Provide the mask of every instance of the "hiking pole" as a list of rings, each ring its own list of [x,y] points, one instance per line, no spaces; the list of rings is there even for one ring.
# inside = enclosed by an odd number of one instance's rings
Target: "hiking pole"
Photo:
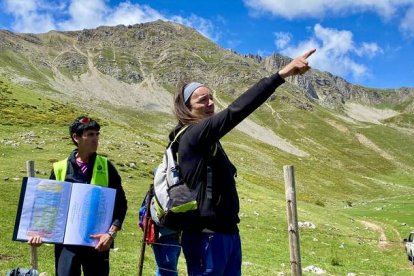
[[[144,227],[143,236],[141,244],[141,250],[140,254],[139,267],[138,276],[142,276],[143,267],[145,252],[146,243],[146,239],[148,231],[149,222],[150,216],[149,218],[151,200],[153,196],[153,184],[151,184],[149,190],[148,196],[148,200],[146,205],[146,209],[144,219]]]
[[[31,244],[30,249],[31,252],[30,259],[31,268],[37,270],[38,264],[37,249],[38,248],[32,245]],[[34,161],[30,160],[26,162],[27,170],[27,176],[29,177],[33,177],[35,176]]]

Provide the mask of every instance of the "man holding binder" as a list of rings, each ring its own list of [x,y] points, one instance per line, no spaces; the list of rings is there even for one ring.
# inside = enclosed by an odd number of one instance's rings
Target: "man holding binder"
[[[50,178],[56,180],[77,183],[87,183],[116,189],[116,196],[112,224],[106,233],[96,233],[90,236],[96,240],[95,247],[59,244],[55,244],[55,268],[57,276],[74,276],[81,275],[81,267],[85,276],[92,275],[109,275],[109,250],[115,238],[118,231],[120,230],[127,211],[127,203],[124,191],[121,184],[121,178],[112,163],[103,156],[96,154],[99,143],[99,137],[100,125],[95,121],[86,116],[79,116],[69,127],[69,132],[72,140],[76,147],[66,159],[53,164],[53,169]],[[43,243],[40,236],[30,237],[28,243],[31,245],[39,246]]]

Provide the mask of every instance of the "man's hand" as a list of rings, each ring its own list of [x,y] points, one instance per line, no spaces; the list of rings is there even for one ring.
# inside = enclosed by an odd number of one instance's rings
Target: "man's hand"
[[[310,69],[310,67],[308,64],[307,58],[311,56],[316,50],[317,49],[312,49],[305,53],[301,56],[296,58],[279,71],[279,75],[283,78],[299,74],[303,74],[304,73]]]
[[[41,246],[43,243],[42,244],[42,240],[41,236],[31,236],[28,241],[27,243],[32,246],[37,247]]]
[[[98,240],[98,242],[95,248],[97,251],[101,252],[109,250],[110,247],[113,241],[113,238],[107,233],[103,233],[105,234],[95,234],[90,236],[90,237]]]

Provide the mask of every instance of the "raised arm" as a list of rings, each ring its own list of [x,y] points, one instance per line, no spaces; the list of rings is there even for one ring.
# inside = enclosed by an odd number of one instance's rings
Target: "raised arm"
[[[193,125],[184,135],[182,139],[183,142],[188,142],[192,144],[199,144],[203,146],[207,146],[214,143],[220,139],[267,100],[270,95],[273,94],[277,87],[284,83],[284,78],[303,73],[310,69],[307,59],[310,56],[317,50],[313,49],[294,59],[277,73],[261,80],[241,95],[225,109],[212,116],[205,119],[198,123]]]

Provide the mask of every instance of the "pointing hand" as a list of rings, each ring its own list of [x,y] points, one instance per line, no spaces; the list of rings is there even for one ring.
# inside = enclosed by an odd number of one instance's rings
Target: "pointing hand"
[[[292,60],[292,61],[279,71],[279,75],[283,78],[299,74],[303,74],[304,73],[310,69],[310,67],[307,60],[316,50],[317,49],[312,49],[300,56]]]

